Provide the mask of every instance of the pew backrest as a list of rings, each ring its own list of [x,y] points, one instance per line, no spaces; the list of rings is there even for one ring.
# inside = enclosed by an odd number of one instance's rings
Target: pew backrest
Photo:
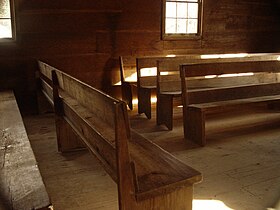
[[[180,65],[187,64],[213,63],[218,63],[222,62],[226,63],[258,61],[265,61],[276,60],[280,58],[280,54],[269,54],[257,53],[255,54],[249,54],[244,57],[228,58],[192,58],[188,58],[180,57],[165,59],[161,59],[157,61],[157,68],[158,82],[157,84],[160,90],[159,92],[163,91],[181,91]],[[254,83],[256,80],[260,81],[263,75],[261,73],[255,74],[254,73],[255,77],[250,77],[249,81],[243,80],[237,80],[233,77],[230,77],[229,74],[234,73],[232,74],[245,73],[241,69],[239,73],[237,70],[227,68],[222,72],[215,72],[211,71],[207,72],[207,70],[203,69],[188,71],[187,79],[188,81],[188,88],[191,89],[207,87],[218,87],[224,85],[219,83],[225,79],[210,80],[208,79],[214,77],[218,77],[222,74],[225,75],[221,77],[226,77],[228,74],[228,81],[231,84],[241,85],[248,84],[248,82]],[[265,78],[264,76],[263,79],[269,81],[276,75],[271,74],[270,77],[267,73]],[[250,72],[247,72],[246,72],[248,77]],[[255,72],[252,68],[251,72]]]
[[[42,92],[48,101],[49,103],[53,105],[53,98],[52,81],[52,77],[51,73],[55,68],[41,61],[38,61],[39,76],[40,88]]]
[[[236,61],[232,61],[209,63],[185,64],[181,66],[181,77],[183,93],[186,93],[187,104],[203,103],[210,102],[255,97],[280,94],[280,85],[279,81],[280,77],[280,62],[277,60],[263,60],[259,61],[246,59],[248,60]],[[196,78],[191,85],[191,78]],[[192,85],[196,87],[196,89],[191,89]]]

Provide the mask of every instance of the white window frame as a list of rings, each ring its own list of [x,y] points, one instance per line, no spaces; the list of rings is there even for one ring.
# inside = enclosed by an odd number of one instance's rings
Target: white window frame
[[[161,32],[162,38],[163,40],[174,39],[200,39],[202,34],[202,23],[203,5],[202,7],[203,0],[199,0],[196,2],[185,0],[163,0],[162,3],[162,25]],[[166,2],[188,3],[194,3],[198,4],[198,15],[197,20],[198,22],[197,33],[167,33],[165,32],[166,22]],[[177,21],[177,16],[176,19]]]
[[[0,17],[0,19],[9,19],[11,22],[11,29],[12,37],[0,37],[0,43],[13,42],[16,40],[16,35],[15,18],[15,4],[14,0],[9,0],[10,6],[10,17],[4,18]]]

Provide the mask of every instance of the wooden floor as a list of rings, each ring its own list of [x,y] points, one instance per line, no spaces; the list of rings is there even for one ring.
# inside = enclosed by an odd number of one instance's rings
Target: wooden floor
[[[131,127],[137,130],[145,136],[176,156],[187,164],[202,172],[204,179],[202,183],[195,185],[194,204],[194,210],[224,210],[228,209],[243,210],[261,210],[275,206],[280,196],[280,111],[270,111],[260,107],[237,113],[233,112],[228,116],[223,115],[209,116],[206,127],[207,144],[204,148],[183,140],[182,112],[181,108],[175,108],[174,131],[169,131],[163,126],[156,126],[154,108],[151,121],[147,119],[142,115],[138,115],[136,110],[130,111]],[[116,185],[101,167],[96,159],[86,151],[62,154],[57,152],[56,139],[53,114],[49,113],[36,116],[29,116],[24,118],[25,125],[44,180],[54,206],[55,210],[117,210],[117,189]]]

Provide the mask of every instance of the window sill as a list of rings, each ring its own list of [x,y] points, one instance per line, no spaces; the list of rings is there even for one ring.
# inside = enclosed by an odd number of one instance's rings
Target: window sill
[[[0,45],[16,45],[16,43],[15,39],[11,38],[0,38]]]
[[[196,35],[184,34],[166,34],[162,35],[162,40],[198,40],[202,39],[202,35],[198,35],[194,34]]]

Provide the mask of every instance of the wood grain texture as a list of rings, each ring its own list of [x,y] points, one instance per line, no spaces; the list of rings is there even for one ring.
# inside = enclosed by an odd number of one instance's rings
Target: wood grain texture
[[[26,80],[22,70],[21,60],[23,57],[29,61],[33,58],[43,60],[81,80],[108,93],[113,93],[117,88],[110,86],[118,82],[119,71],[115,71],[116,65],[114,63],[120,55],[137,57],[151,55],[186,54],[231,53],[248,52],[279,52],[279,30],[280,20],[278,11],[274,1],[268,1],[264,2],[260,0],[245,1],[237,5],[233,1],[221,0],[210,0],[204,2],[204,15],[201,39],[171,40],[162,40],[161,35],[161,0],[152,1],[144,0],[140,2],[134,1],[115,1],[111,0],[101,1],[94,0],[90,1],[86,0],[80,3],[70,0],[61,0],[53,2],[21,0],[15,2],[16,8],[17,42],[1,45],[0,52],[4,60],[8,60],[9,64],[17,64],[14,69],[17,72],[13,78],[22,85],[32,84],[32,74],[36,70],[30,69]],[[19,93],[15,94],[21,99],[19,104],[28,95],[30,99],[23,102],[26,109],[31,105],[36,108],[36,103],[29,89],[24,89]],[[32,92],[37,88],[32,87]]]
[[[63,152],[78,150],[84,149],[84,146],[79,139],[79,137],[75,131],[74,132],[64,118],[60,116],[62,114],[58,114],[55,121],[57,129],[57,139],[58,139],[57,143],[58,151]],[[41,61],[38,61],[39,77],[39,84],[40,82],[39,88],[42,92],[44,96],[52,107],[52,111],[59,111],[56,109],[62,109],[58,107],[57,108],[57,104],[54,104],[54,98],[58,98],[57,92],[56,91],[54,95],[53,86],[52,75],[52,71],[55,70],[60,71],[55,68]],[[38,101],[39,99],[39,92],[38,94]]]
[[[127,111],[125,103],[101,92],[62,72],[55,70],[52,78],[54,85],[54,99],[59,101],[56,102],[58,111],[56,113],[61,115],[78,135],[88,148],[100,161],[105,169],[114,181],[118,183],[119,201],[119,209],[138,209],[136,210],[160,209],[164,210],[171,209],[180,209],[184,207],[191,210],[192,190],[193,184],[199,182],[202,178],[199,172],[184,164],[173,156],[137,133],[130,130]],[[186,201],[179,202],[174,200],[177,194],[188,199]]]
[[[222,62],[187,64],[181,65],[181,72],[182,88],[183,92],[182,96],[183,100],[184,130],[185,137],[203,146],[206,144],[205,133],[205,115],[219,111],[227,112],[233,109],[241,109],[250,105],[263,104],[268,105],[279,102],[280,98],[279,85],[279,76],[280,64],[278,60],[265,60],[264,58],[260,60],[247,59],[231,62]],[[196,80],[196,88],[190,88],[189,82],[188,78],[195,78],[198,76],[206,76],[211,75],[215,77],[208,77],[207,80],[209,81],[213,80],[213,82],[208,82],[203,79]],[[242,76],[237,74],[250,72],[249,75]],[[225,77],[223,77],[227,71],[229,74]],[[199,86],[199,82],[202,82],[200,88]],[[239,82],[233,82],[234,79]],[[261,74],[261,78],[257,77]]]
[[[21,210],[40,209],[47,209],[51,204],[34,155],[27,135],[25,129],[15,98],[12,91],[0,92],[0,130],[1,134],[0,149],[0,192],[0,202],[9,209]]]

